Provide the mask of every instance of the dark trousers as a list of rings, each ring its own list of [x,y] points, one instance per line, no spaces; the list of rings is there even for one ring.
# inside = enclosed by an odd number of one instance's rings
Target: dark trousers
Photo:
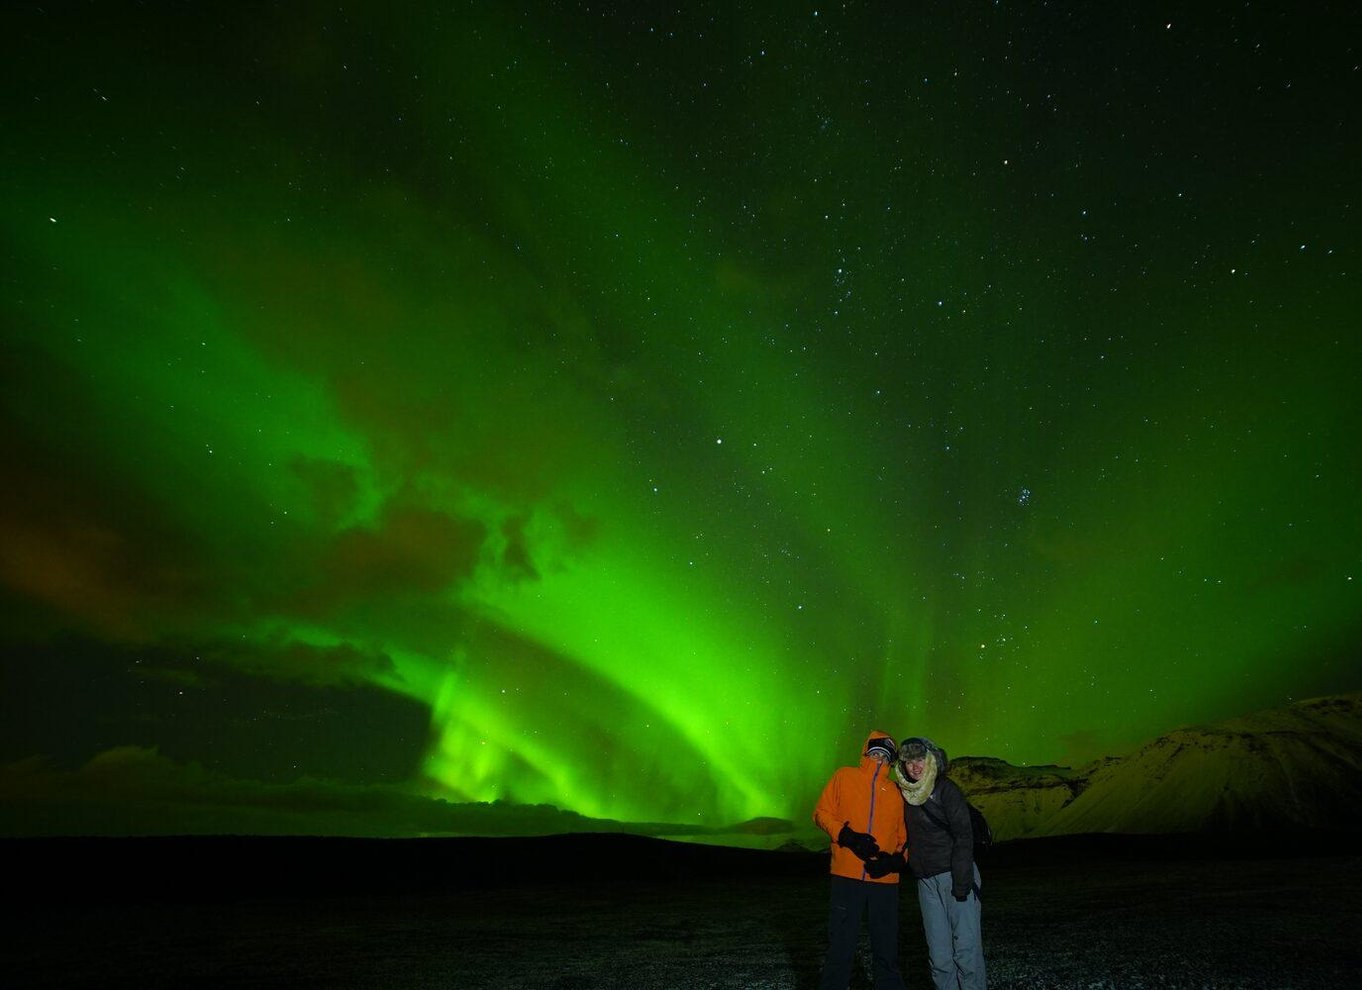
[[[833,875],[831,879],[831,890],[828,928],[829,944],[818,990],[848,990],[859,936],[861,915],[868,914],[868,926],[872,952],[875,990],[905,990],[898,964],[898,928],[899,886],[851,879]]]

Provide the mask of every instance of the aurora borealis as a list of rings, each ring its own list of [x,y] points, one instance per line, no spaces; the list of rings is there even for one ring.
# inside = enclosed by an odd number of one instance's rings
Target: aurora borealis
[[[1020,763],[1082,763],[1179,726],[1361,686],[1359,398],[1358,20],[1346,5],[1275,9],[1228,3],[1164,15],[1146,5],[914,4],[528,4],[224,6],[12,3],[4,8],[3,325],[0,755],[11,809],[51,779],[114,790],[132,780],[191,779],[227,806],[249,791],[288,807],[294,787],[553,806],[588,817],[719,826],[760,815],[803,820],[827,776],[874,727]]]

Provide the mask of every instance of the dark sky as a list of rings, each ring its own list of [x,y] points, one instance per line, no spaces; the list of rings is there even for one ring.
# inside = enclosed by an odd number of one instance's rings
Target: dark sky
[[[1181,726],[1360,687],[1359,231],[1362,18],[1352,5],[905,3],[805,4],[646,4],[6,4],[0,17],[5,139],[0,145],[0,459],[0,764],[6,831],[143,830],[152,819],[196,829],[439,832],[437,801],[549,805],[586,817],[717,826],[760,815],[805,820],[821,784],[872,729],[933,736],[951,753],[1077,765]]]

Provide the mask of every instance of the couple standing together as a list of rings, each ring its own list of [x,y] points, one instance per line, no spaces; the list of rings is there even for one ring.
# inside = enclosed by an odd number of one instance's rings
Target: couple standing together
[[[929,739],[914,736],[897,745],[887,733],[871,732],[858,765],[838,769],[824,789],[814,810],[814,822],[832,838],[829,944],[819,990],[845,990],[849,985],[862,916],[867,913],[876,990],[904,990],[897,952],[900,872],[915,877],[935,990],[984,990],[986,983],[980,924],[980,875],[974,862],[972,829],[967,801],[959,787],[947,777],[946,753]]]

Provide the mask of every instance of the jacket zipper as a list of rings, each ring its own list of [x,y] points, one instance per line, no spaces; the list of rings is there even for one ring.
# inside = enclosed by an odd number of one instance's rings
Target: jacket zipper
[[[869,818],[866,831],[873,836],[873,827],[874,813],[877,794],[877,784],[879,771],[884,765],[878,763],[872,778],[869,812]],[[863,863],[861,880],[866,879],[866,865]]]

